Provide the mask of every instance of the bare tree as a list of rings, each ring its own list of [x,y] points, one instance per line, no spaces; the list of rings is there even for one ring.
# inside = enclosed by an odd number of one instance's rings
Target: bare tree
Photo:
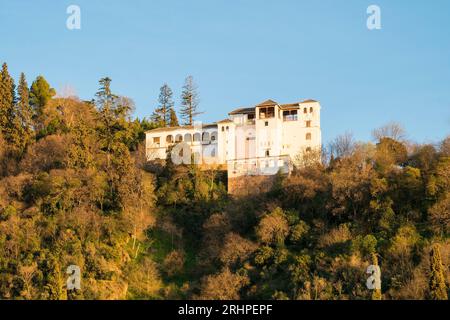
[[[354,152],[356,144],[354,138],[353,134],[351,132],[347,132],[343,134],[336,137],[329,145],[329,149],[330,155],[331,155],[336,158],[341,158],[350,156]]]
[[[450,136],[449,136],[443,140],[440,145],[440,152],[445,156],[450,156]]]
[[[390,138],[397,141],[401,141],[405,139],[406,135],[406,133],[402,125],[396,122],[391,122],[377,129],[373,130],[372,135],[374,139],[379,141],[383,138]]]

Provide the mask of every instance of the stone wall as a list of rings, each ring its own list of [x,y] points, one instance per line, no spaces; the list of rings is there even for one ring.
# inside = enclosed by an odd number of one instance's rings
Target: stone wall
[[[277,176],[275,175],[266,176],[260,175],[258,176],[243,176],[231,178],[228,178],[228,194],[235,196],[248,196],[255,195],[263,193],[270,191]]]

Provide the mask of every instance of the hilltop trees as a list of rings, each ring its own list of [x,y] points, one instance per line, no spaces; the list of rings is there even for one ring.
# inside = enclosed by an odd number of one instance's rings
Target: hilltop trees
[[[16,95],[10,91],[14,83],[5,66],[1,75],[1,97],[0,160],[0,298],[9,299],[285,299],[448,299],[449,240],[450,178],[449,138],[436,145],[407,145],[395,129],[383,130],[376,142],[356,143],[349,133],[337,138],[332,146],[333,159],[321,162],[319,157],[300,163],[288,177],[276,176],[276,186],[269,193],[232,198],[226,191],[226,176],[224,172],[187,165],[176,166],[172,163],[149,165],[145,162],[143,132],[161,124],[132,118],[133,102],[113,92],[110,78],[102,78],[94,101],[82,101],[75,97],[52,97],[50,86],[41,79],[35,83],[33,104],[24,75],[20,77]],[[82,273],[82,290],[76,294],[65,289],[67,266],[78,265]],[[383,290],[369,291],[366,286],[367,266],[378,263],[381,269]],[[35,140],[32,107],[39,106],[39,133]],[[169,125],[177,123],[173,113]]]

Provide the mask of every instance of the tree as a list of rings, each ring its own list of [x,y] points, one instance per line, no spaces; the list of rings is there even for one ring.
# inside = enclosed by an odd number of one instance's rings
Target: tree
[[[258,237],[262,243],[272,244],[282,244],[289,233],[289,227],[284,213],[281,208],[277,208],[270,213],[264,216],[261,220],[259,224],[256,229],[256,233]]]
[[[160,89],[159,100],[158,98],[159,104],[158,108],[154,112],[151,118],[153,122],[158,123],[163,127],[169,126],[173,126],[172,123],[172,115],[174,104],[172,97],[173,93],[170,87],[165,83]]]
[[[438,245],[434,245],[431,250],[430,255],[430,271],[429,280],[430,298],[433,300],[447,300],[448,298],[446,284],[445,285],[444,268],[442,263],[440,251]]]
[[[13,78],[10,75],[8,71],[8,67],[6,63],[2,64],[2,69],[0,73],[0,129],[2,133],[4,138],[7,142],[11,142],[13,135],[13,128],[15,112],[14,113],[15,95],[15,87]]]
[[[178,118],[177,117],[176,113],[174,109],[171,109],[170,112],[170,127],[175,127],[179,126]]]
[[[441,142],[440,147],[440,152],[441,152],[443,156],[450,157],[450,136],[448,136]]]
[[[348,132],[345,133],[341,135],[340,135],[333,140],[329,145],[329,151],[332,157],[335,158],[349,157],[353,152],[355,149],[355,143],[354,138],[352,133]]]
[[[193,125],[195,117],[202,113],[198,111],[198,106],[199,102],[197,90],[197,87],[193,80],[193,76],[188,76],[185,80],[181,97],[181,103],[182,107],[180,111],[182,117],[186,125]]]
[[[21,73],[17,90],[18,94],[18,99],[16,109],[15,125],[17,132],[18,141],[17,142],[17,147],[22,155],[26,148],[30,144],[33,136],[32,125],[32,111],[29,99],[29,91],[27,82],[24,73]]]
[[[396,141],[400,141],[404,140],[406,134],[404,129],[399,123],[393,122],[391,122],[377,129],[373,130],[372,135],[375,139],[379,141],[383,138],[388,138],[392,139]]]
[[[31,86],[29,98],[30,99],[30,103],[33,109],[34,115],[35,125],[39,131],[40,130],[43,129],[41,123],[42,121],[43,109],[50,99],[56,94],[55,89],[51,88],[49,84],[43,76],[38,76]]]
[[[247,276],[233,273],[227,268],[224,268],[220,273],[213,275],[206,276],[202,280],[202,286],[201,292],[200,299],[209,300],[236,300],[240,298],[240,290],[250,282]]]
[[[130,188],[134,188],[131,181],[133,173],[132,161],[128,146],[129,142],[133,140],[133,131],[130,124],[129,116],[133,108],[133,104],[130,99],[113,94],[110,88],[111,79],[107,77],[99,80],[100,88],[96,95],[96,101],[98,110],[97,131],[100,148],[106,156],[106,166],[105,170],[108,176],[108,181],[109,191],[106,209],[110,211],[123,210],[125,201],[129,195]]]

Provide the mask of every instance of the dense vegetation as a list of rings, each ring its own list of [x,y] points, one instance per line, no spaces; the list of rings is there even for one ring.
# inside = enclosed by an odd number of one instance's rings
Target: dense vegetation
[[[143,148],[144,131],[157,126],[177,123],[170,90],[166,85],[161,88],[160,105],[156,110],[152,121],[131,120],[132,100],[113,94],[108,78],[101,79],[99,91],[91,102],[71,97],[56,97],[55,92],[43,77],[38,77],[29,88],[23,73],[16,88],[5,63],[0,78],[0,298],[9,299],[374,299],[447,299],[450,276],[450,137],[435,145],[418,145],[404,140],[398,127],[389,126],[375,132],[375,143],[355,143],[348,134],[337,138],[321,156],[312,151],[299,159],[294,172],[288,177],[278,175],[271,191],[266,194],[236,198],[228,197],[223,173],[216,171],[202,171],[194,166],[146,163]],[[371,264],[379,264],[382,272],[382,290],[373,292],[366,289],[366,267]],[[66,288],[67,266],[75,264],[82,269],[82,290],[68,292]],[[198,111],[188,108],[194,95],[183,92],[185,120],[190,123]]]

